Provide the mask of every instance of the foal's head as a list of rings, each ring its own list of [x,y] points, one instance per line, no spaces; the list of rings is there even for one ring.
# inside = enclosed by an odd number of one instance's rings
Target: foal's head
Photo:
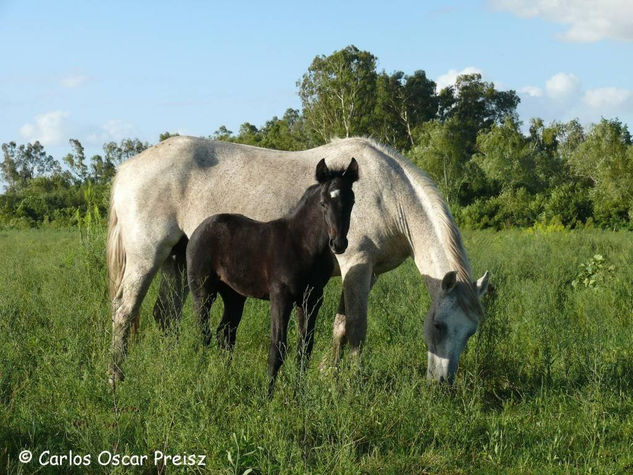
[[[358,163],[353,157],[346,170],[329,170],[323,158],[316,167],[316,179],[320,186],[320,204],[323,210],[329,238],[329,245],[332,251],[337,254],[343,253],[348,245],[347,235],[349,228],[351,211],[354,204],[354,194],[351,185],[358,180]]]

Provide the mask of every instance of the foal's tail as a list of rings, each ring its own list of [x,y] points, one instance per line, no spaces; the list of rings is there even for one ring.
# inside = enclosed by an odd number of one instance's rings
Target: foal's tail
[[[110,201],[109,212],[108,234],[107,239],[107,263],[109,283],[109,291],[110,301],[120,296],[121,290],[121,284],[125,270],[126,264],[126,253],[123,244],[121,234],[121,230],[113,201],[114,187],[113,187]]]

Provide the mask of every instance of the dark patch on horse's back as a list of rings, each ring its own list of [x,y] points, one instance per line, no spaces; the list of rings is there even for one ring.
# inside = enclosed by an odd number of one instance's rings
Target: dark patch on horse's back
[[[204,146],[194,146],[193,159],[197,166],[201,168],[209,168],[218,164],[217,154],[215,152],[216,142],[206,142]]]

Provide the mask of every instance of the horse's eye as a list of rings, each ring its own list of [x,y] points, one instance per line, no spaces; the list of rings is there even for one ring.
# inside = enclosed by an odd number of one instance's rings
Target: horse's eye
[[[325,208],[326,206],[326,205],[325,201],[321,201],[320,203],[321,207]]]
[[[433,324],[435,328],[438,332],[442,332],[446,327],[444,323],[440,323],[436,322]]]

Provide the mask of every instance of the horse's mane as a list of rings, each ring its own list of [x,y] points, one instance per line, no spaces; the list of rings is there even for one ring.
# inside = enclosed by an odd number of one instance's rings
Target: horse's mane
[[[359,138],[396,162],[403,170],[410,182],[421,204],[425,209],[432,225],[439,239],[442,239],[446,246],[448,259],[451,266],[457,273],[458,287],[462,289],[458,294],[460,300],[466,309],[473,310],[479,315],[483,313],[472,277],[472,271],[463,244],[460,232],[445,201],[431,178],[397,151],[370,138]]]

